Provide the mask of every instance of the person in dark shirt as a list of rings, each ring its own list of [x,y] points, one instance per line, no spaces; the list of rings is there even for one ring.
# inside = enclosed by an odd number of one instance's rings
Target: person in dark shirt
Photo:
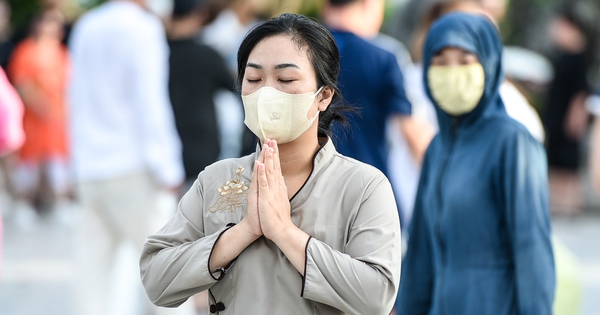
[[[173,16],[168,28],[170,52],[170,67],[169,90],[177,127],[183,146],[183,157],[186,176],[186,188],[190,186],[197,176],[207,165],[211,164],[217,160],[220,152],[218,127],[215,106],[213,99],[215,93],[221,89],[235,90],[235,83],[222,57],[211,48],[199,42],[197,34],[207,22],[209,6],[208,1],[202,0],[175,0],[174,5]]]
[[[580,213],[584,205],[584,198],[580,175],[581,165],[583,158],[582,143],[587,129],[589,116],[584,106],[584,101],[590,93],[590,86],[587,78],[588,72],[592,65],[590,56],[594,55],[593,48],[592,17],[586,18],[583,12],[586,7],[581,7],[577,4],[564,4],[555,15],[548,25],[548,32],[554,48],[554,55],[552,59],[554,70],[554,78],[548,89],[547,99],[542,117],[546,130],[547,138],[546,145],[549,167],[549,174],[551,197],[551,210],[555,213],[574,215]]]

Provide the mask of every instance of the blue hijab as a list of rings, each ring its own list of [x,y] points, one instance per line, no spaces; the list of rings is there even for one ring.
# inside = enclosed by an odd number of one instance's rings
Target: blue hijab
[[[498,31],[492,23],[484,16],[465,13],[450,13],[437,20],[432,26],[426,39],[423,58],[424,62],[424,84],[427,94],[436,108],[440,126],[440,135],[444,139],[444,134],[450,131],[454,123],[458,122],[462,125],[471,125],[477,120],[484,116],[505,113],[504,105],[499,94],[499,88],[504,78],[502,67],[502,45]],[[456,47],[470,52],[476,55],[483,67],[485,75],[485,86],[483,95],[476,108],[472,111],[456,118],[443,111],[433,98],[428,83],[428,70],[432,59],[438,51],[447,47]]]

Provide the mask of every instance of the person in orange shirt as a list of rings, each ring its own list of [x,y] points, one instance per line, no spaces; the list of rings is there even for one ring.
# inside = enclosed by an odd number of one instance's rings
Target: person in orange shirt
[[[64,202],[69,192],[67,165],[68,148],[65,95],[69,68],[69,57],[66,47],[62,44],[64,19],[58,11],[45,11],[34,19],[29,37],[17,45],[8,66],[8,74],[23,101],[25,108],[23,126],[26,136],[26,140],[18,155],[18,159],[11,180],[18,203],[15,214],[18,222],[30,225],[36,218],[31,204],[36,204],[39,211],[47,210]],[[51,198],[42,198],[47,195]]]

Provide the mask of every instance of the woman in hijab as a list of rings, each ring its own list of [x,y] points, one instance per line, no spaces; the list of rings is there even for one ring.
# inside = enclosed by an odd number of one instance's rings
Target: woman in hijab
[[[501,60],[502,46],[497,29],[483,16],[461,13],[451,13],[438,20],[432,27],[426,40],[424,52],[424,78],[427,94],[435,105],[440,125],[440,132],[433,140],[426,154],[418,190],[407,252],[403,265],[400,289],[396,306],[397,314],[495,314],[551,314],[555,283],[554,263],[550,237],[547,184],[547,165],[543,146],[531,136],[524,126],[507,116],[498,88],[503,79]]]

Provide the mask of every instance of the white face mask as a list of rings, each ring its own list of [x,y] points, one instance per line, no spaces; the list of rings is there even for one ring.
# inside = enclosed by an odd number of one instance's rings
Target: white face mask
[[[480,63],[472,63],[474,64],[455,66],[430,66],[428,73],[428,83],[433,97],[443,111],[453,116],[458,116],[472,111],[478,104],[484,92],[485,80],[485,75],[483,67]]]
[[[245,118],[244,122],[249,129],[262,141],[266,138],[273,139],[280,143],[284,143],[289,142],[297,138],[309,128],[317,117],[319,112],[312,118],[308,120],[307,115],[314,102],[315,98],[323,88],[322,87],[314,93],[310,92],[301,94],[289,94],[268,86],[263,87],[252,93],[242,97],[245,113]]]

